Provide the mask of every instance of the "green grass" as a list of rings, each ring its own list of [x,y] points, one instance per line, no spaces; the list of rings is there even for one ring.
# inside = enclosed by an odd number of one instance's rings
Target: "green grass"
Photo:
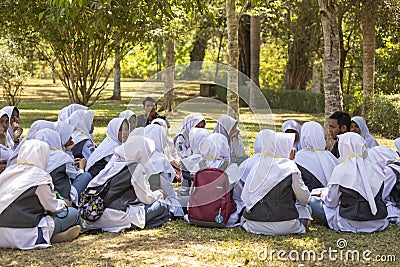
[[[358,266],[396,266],[395,262],[381,262],[376,260],[376,256],[395,256],[398,262],[400,258],[398,247],[399,233],[397,227],[390,227],[383,232],[368,234],[356,234],[336,232],[319,225],[312,225],[308,234],[274,237],[268,237],[246,233],[242,228],[230,229],[207,229],[188,225],[180,220],[164,224],[161,228],[149,230],[134,231],[118,234],[107,233],[95,235],[82,235],[71,243],[54,244],[50,249],[25,251],[6,249],[0,249],[0,266],[172,266],[339,266],[343,265]],[[61,108],[69,104],[66,91],[58,85],[53,85],[48,81],[33,81],[27,88],[23,99],[19,106],[21,110],[21,120],[25,134],[32,121],[39,119],[56,120],[58,112]],[[95,140],[98,144],[105,136],[107,122],[129,106],[133,106],[139,115],[142,110],[140,100],[146,95],[135,95],[135,91],[142,86],[140,82],[123,82],[122,101],[99,100],[92,108],[95,112]],[[299,114],[284,110],[273,110],[274,121],[262,122],[279,130],[283,120],[291,118],[303,123],[312,119],[323,123],[323,114]],[[241,128],[245,143],[249,146],[248,151],[252,151],[252,143],[257,133],[258,126],[249,110],[242,108],[241,113]],[[177,90],[177,102],[181,107],[176,114],[169,115],[172,125],[170,133],[172,135],[187,111],[183,104],[188,97],[195,97],[198,92],[194,87]],[[296,256],[296,251],[300,256],[300,261],[281,261],[277,255],[279,250]],[[301,261],[301,254],[303,252],[313,251],[317,257],[324,255],[323,260]],[[357,250],[360,254],[361,261],[346,259],[347,250]],[[210,107],[206,109],[209,116],[207,128],[212,129],[215,122],[211,117],[218,113]],[[340,251],[336,245],[339,238],[346,238],[347,246]],[[379,143],[394,147],[391,140],[378,138]],[[362,253],[367,250],[371,251],[370,260],[362,260]],[[105,99],[112,94],[112,84],[104,93]],[[331,259],[323,250],[333,252]],[[130,104],[132,96],[136,98],[135,103]],[[287,260],[288,254],[282,256]],[[338,250],[337,254],[331,250]],[[272,254],[272,259],[268,256]]]

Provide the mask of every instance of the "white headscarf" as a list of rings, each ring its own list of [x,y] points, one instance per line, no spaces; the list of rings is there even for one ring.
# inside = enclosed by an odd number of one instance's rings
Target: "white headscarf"
[[[298,123],[294,120],[286,120],[282,125],[282,132],[284,133],[288,130],[290,129],[296,131],[301,139],[301,134],[302,128],[299,123]],[[299,138],[299,140],[295,141],[293,146],[295,147],[296,151],[298,151],[302,149],[301,143]]]
[[[144,136],[145,128],[146,127],[138,127],[136,128],[132,131],[130,132],[129,136]]]
[[[119,114],[119,118],[123,118],[127,120],[128,122],[130,131],[132,131],[133,130],[131,126],[129,121],[132,116],[133,116],[137,117],[136,116],[135,112],[134,112],[131,110],[126,110],[124,111]],[[136,129],[136,124],[135,127]]]
[[[62,145],[61,140],[59,135],[56,131],[49,129],[43,129],[36,132],[35,139],[42,141],[48,144],[50,150],[49,155],[49,161],[46,168],[46,172],[50,173],[57,168],[62,165],[67,163],[72,165],[74,162],[70,156],[65,153],[62,149]]]
[[[396,138],[394,141],[394,143],[396,147],[397,151],[400,151],[400,138]]]
[[[189,137],[189,141],[191,149],[193,153],[191,156],[182,159],[182,162],[189,171],[194,172],[198,171],[198,165],[197,165],[202,159],[201,155],[200,154],[200,142],[212,134],[209,130],[202,128],[193,128],[190,130]]]
[[[58,115],[58,121],[67,121],[67,120],[71,115],[74,111],[79,110],[86,110],[89,108],[87,107],[79,104],[75,104],[75,103],[67,106],[60,110],[59,114]]]
[[[231,133],[233,129],[237,126],[238,122],[238,121],[229,116],[225,115],[220,118],[214,128],[214,133],[219,133],[225,136],[228,140],[228,144],[230,144]]]
[[[121,145],[121,143],[118,139],[118,136],[119,130],[121,126],[126,119],[122,118],[113,118],[109,123],[106,132],[107,136],[93,152],[89,157],[86,166],[85,170],[87,171],[98,161],[104,158],[113,154],[115,148]]]
[[[378,146],[378,144],[376,140],[369,132],[369,130],[363,117],[359,116],[355,116],[350,120],[356,123],[360,129],[361,133],[360,135],[363,137],[366,142],[368,148],[372,148],[373,147]]]
[[[15,200],[23,193],[31,187],[46,184],[52,185],[52,180],[50,175],[45,170],[47,164],[49,159],[49,148],[47,144],[38,140],[28,140],[21,146],[17,164],[11,166],[6,168],[3,173],[0,174],[0,214]]]
[[[375,215],[377,211],[376,203],[374,199],[380,189],[384,179],[384,175],[373,162],[368,159],[368,151],[364,139],[359,135],[353,132],[349,132],[344,134],[338,135],[339,142],[338,145],[341,163],[334,168],[329,184],[336,184],[356,191],[369,203],[370,209],[373,215]]]
[[[110,161],[100,173],[92,179],[89,183],[87,187],[93,187],[104,184],[107,180],[111,178],[120,172],[126,165],[131,163],[138,162],[139,164],[131,175],[136,177],[137,175],[144,176],[144,170],[143,165],[147,164],[155,149],[155,143],[150,139],[146,138],[142,136],[129,136],[126,142],[114,149],[114,155],[116,156],[116,160]]]
[[[251,169],[250,171],[243,189],[241,197],[248,211],[272,189],[280,182],[290,175],[295,174],[300,175],[300,172],[295,163],[291,160],[289,158],[295,137],[295,133],[277,133],[271,130],[266,129],[259,132],[263,138],[261,156]]]
[[[55,124],[55,129],[58,133],[60,136],[62,147],[67,143],[72,135],[74,128],[73,126],[64,121],[57,121]]]
[[[301,145],[303,149],[296,153],[295,162],[309,171],[324,185],[322,186],[327,186],[333,170],[339,163],[336,157],[329,151],[325,150],[326,144],[324,136],[324,129],[319,123],[315,122],[307,122],[302,125]]]
[[[163,151],[166,144],[167,134],[163,127],[159,125],[155,124],[150,124],[145,127],[144,132],[144,136],[148,138],[153,140],[155,144],[155,150],[150,160],[146,165],[146,172],[149,176],[154,174],[163,173],[170,174],[170,181],[172,182],[175,176],[175,172],[173,168]]]
[[[1,109],[8,115],[9,119],[9,125],[8,132],[12,137],[13,135],[13,126],[11,125],[11,121],[12,113],[14,110],[15,108],[18,112],[18,114],[20,113],[18,107],[16,106],[6,106]]]
[[[190,130],[196,126],[199,123],[204,120],[205,122],[205,120],[204,116],[199,113],[192,113],[188,115],[183,119],[182,124],[181,130],[176,134],[178,135],[182,134],[187,143],[185,145],[189,146],[188,141],[189,143],[189,134]]]
[[[34,139],[37,132],[42,129],[50,129],[55,130],[55,123],[50,121],[42,120],[37,120],[31,124],[31,126],[26,135],[26,136],[14,150],[8,160],[7,166],[10,166],[14,164],[16,162],[14,162],[18,155],[20,148],[26,140]]]
[[[387,147],[383,146],[376,146],[368,150],[368,158],[378,166],[382,172],[383,172],[386,166],[395,162],[399,162],[400,159],[398,154],[393,150]],[[395,165],[399,171],[400,173],[400,166]]]
[[[200,143],[199,148],[200,153],[203,159],[205,159],[207,167],[214,168],[219,168],[223,161],[230,161],[230,150],[227,138],[223,135],[219,133],[212,133]]]
[[[80,109],[75,111],[70,115],[70,116],[67,121],[70,125],[74,126],[74,130],[72,134],[72,137],[75,144],[77,144],[83,140],[90,139],[91,137],[89,133],[94,117],[94,112],[91,110],[84,110]]]

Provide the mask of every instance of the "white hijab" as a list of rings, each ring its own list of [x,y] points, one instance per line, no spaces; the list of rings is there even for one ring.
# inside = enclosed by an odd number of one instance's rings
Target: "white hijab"
[[[86,166],[85,170],[87,171],[98,161],[104,158],[113,154],[115,148],[121,145],[121,143],[118,139],[118,136],[119,130],[121,126],[126,119],[122,118],[113,118],[109,123],[106,132],[107,136],[93,152],[89,157]]]
[[[119,118],[123,118],[127,120],[128,122],[130,132],[131,131],[133,130],[130,124],[129,125],[129,121],[132,116],[133,116],[137,117],[136,116],[135,112],[134,112],[131,110],[126,110],[124,111],[119,114]],[[135,127],[136,129],[136,124]]]
[[[8,161],[7,166],[10,166],[14,164],[14,160],[17,158],[20,148],[26,140],[34,139],[37,132],[42,129],[48,129],[55,130],[55,123],[50,121],[42,120],[37,120],[31,124],[31,126],[26,135],[26,136],[15,149],[10,156]]]
[[[198,123],[204,120],[205,122],[205,120],[204,116],[199,113],[191,113],[184,118],[182,122],[182,126],[180,130],[177,134],[178,135],[183,135],[184,139],[186,142],[185,146],[189,146],[189,133],[191,129],[195,127]]]
[[[175,176],[175,172],[173,168],[163,151],[166,144],[167,138],[167,134],[163,127],[159,125],[155,124],[150,124],[145,127],[144,132],[144,136],[148,138],[153,140],[155,144],[155,150],[150,160],[146,165],[146,172],[149,176],[154,174],[163,173],[170,174],[170,181],[172,182]]]
[[[251,169],[250,171],[243,189],[241,197],[248,211],[272,189],[280,182],[287,177],[292,174],[300,175],[300,172],[293,160],[289,160],[289,158],[295,137],[295,133],[277,133],[271,130],[266,129],[259,132],[263,137],[261,156]]]
[[[132,131],[130,132],[129,136],[144,136],[145,131],[145,127],[138,127],[136,128]]]
[[[71,136],[74,129],[74,127],[66,122],[64,121],[57,121],[55,124],[55,129],[58,133],[60,136],[62,147],[68,142]]]
[[[249,158],[244,161],[240,164],[240,168],[241,180],[245,183],[251,169],[254,165],[260,158],[262,155],[262,149],[265,145],[266,139],[270,138],[269,133],[269,131],[267,131],[261,130],[257,135],[254,142],[254,154]]]
[[[386,166],[395,162],[399,162],[400,159],[398,154],[393,150],[387,147],[383,146],[376,146],[368,150],[368,158],[378,166],[382,172],[383,172]],[[400,172],[400,166],[396,165],[391,165],[395,168]]]
[[[326,144],[324,136],[324,129],[319,123],[315,122],[307,122],[302,125],[301,145],[303,149],[296,153],[295,162],[309,171],[326,187],[330,179],[333,170],[339,163],[338,159],[329,151],[325,150]]]
[[[89,133],[94,117],[94,112],[91,110],[84,110],[80,109],[73,112],[68,119],[67,122],[74,127],[74,132],[73,130],[72,136],[74,143],[77,144],[83,140],[90,139],[91,137]]]
[[[230,139],[232,130],[234,130],[238,123],[238,121],[229,116],[225,115],[220,118],[214,128],[214,133],[219,133],[225,136],[228,140],[228,144],[230,144]]]
[[[290,129],[296,131],[301,139],[301,134],[302,128],[299,123],[298,123],[294,120],[286,120],[282,125],[282,132],[284,133],[288,130]],[[298,151],[302,149],[300,139],[299,140],[294,142],[294,146],[297,152]]]
[[[46,168],[46,172],[50,173],[54,170],[60,166],[64,164],[72,164],[74,163],[73,159],[62,150],[62,145],[61,140],[59,135],[56,131],[49,129],[43,129],[36,132],[35,139],[42,141],[48,144],[50,150],[49,155],[49,161]]]
[[[153,153],[155,149],[155,145],[153,141],[149,139],[142,136],[129,136],[126,142],[114,149],[115,160],[109,162],[105,167],[99,174],[92,179],[89,183],[87,187],[93,187],[97,186],[102,185],[109,179],[113,177],[121,171],[126,165],[131,163],[138,162],[138,165],[132,174],[133,177],[144,176],[144,170],[143,166],[148,162]]]
[[[49,148],[47,144],[38,140],[28,140],[21,146],[17,164],[11,166],[6,168],[3,173],[0,174],[0,214],[15,200],[23,193],[31,187],[46,184],[52,185],[52,180],[50,175],[45,170],[47,164],[49,159]]]
[[[14,110],[15,108],[18,112],[18,114],[20,113],[18,107],[16,106],[6,106],[1,109],[8,115],[9,119],[9,125],[8,132],[11,136],[12,138],[13,136],[13,126],[11,125],[11,121],[12,113]]]
[[[75,104],[75,103],[67,106],[60,110],[59,114],[58,115],[58,121],[67,121],[71,114],[77,110],[86,110],[89,108],[87,107],[79,104]]]
[[[369,130],[363,117],[359,116],[354,116],[356,117],[351,118],[351,121],[355,122],[358,126],[360,128],[361,134],[360,134],[364,139],[366,142],[368,148],[372,148],[373,147],[378,146],[378,144],[376,140],[369,132]]]
[[[189,171],[194,172],[198,171],[199,169],[197,164],[202,160],[202,158],[200,152],[200,142],[212,134],[209,130],[202,128],[193,128],[190,130],[189,137],[189,141],[190,147],[193,153],[192,155],[182,159],[182,162]]]
[[[374,199],[379,191],[384,180],[384,175],[373,162],[368,159],[368,151],[364,139],[359,135],[353,132],[349,132],[344,134],[338,135],[339,142],[338,145],[341,163],[334,168],[329,184],[336,184],[356,191],[369,203],[370,209],[373,215],[375,215],[377,211],[376,203]]]
[[[212,133],[206,138],[201,141],[199,145],[199,151],[202,157],[206,162],[206,166],[210,168],[219,168],[224,161],[230,161],[230,150],[227,138],[223,135],[219,133]]]

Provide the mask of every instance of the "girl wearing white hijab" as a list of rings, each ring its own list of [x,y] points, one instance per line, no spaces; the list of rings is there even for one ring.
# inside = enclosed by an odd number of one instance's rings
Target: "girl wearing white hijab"
[[[194,175],[200,168],[199,163],[202,159],[200,152],[200,145],[201,141],[208,137],[212,133],[208,130],[203,128],[194,128],[190,130],[189,137],[190,148],[193,153],[192,155],[182,159],[182,173],[181,177],[182,177],[181,189],[180,191],[181,195],[188,195],[190,186]]]
[[[318,122],[305,122],[302,127],[302,133],[300,138],[301,146],[303,149],[297,152],[294,159],[301,173],[302,179],[310,191],[315,188],[321,188],[327,186],[333,170],[339,163],[338,159],[329,151],[326,150],[326,144],[323,127]]]
[[[1,122],[0,129],[0,161],[2,166],[0,168],[0,174],[4,169],[7,161],[11,155],[13,151],[13,150],[8,147],[7,140],[7,133],[9,126],[9,120],[8,116],[6,112],[2,110],[0,110],[0,124]]]
[[[95,177],[106,165],[111,158],[114,152],[114,148],[120,146],[128,137],[129,133],[129,129],[128,120],[121,118],[113,118],[109,123],[106,132],[107,136],[93,152],[89,157],[86,166],[86,171],[90,173],[92,177]]]
[[[398,154],[393,150],[387,147],[383,146],[377,146],[368,150],[368,158],[376,164],[385,176],[384,185],[382,196],[385,201],[387,207],[388,213],[387,217],[390,223],[395,223],[400,216],[400,158]]]
[[[94,129],[93,122],[94,116],[94,112],[90,110],[84,110],[80,109],[73,112],[67,121],[70,125],[74,126],[74,130],[72,134],[72,139],[75,144],[72,150],[73,157],[81,159],[84,158],[88,160],[90,155],[92,154],[95,148],[95,144],[91,138],[91,133],[92,135]]]
[[[74,164],[74,160],[62,150],[62,142],[60,136],[56,131],[49,129],[43,129],[36,132],[35,139],[48,143],[50,149],[49,162],[46,167],[46,171],[51,175],[54,188],[61,196],[77,206],[80,194],[83,192],[92,177],[89,173],[81,172],[80,173]],[[72,129],[70,129],[70,134],[72,133]]]
[[[34,122],[33,122],[24,139],[20,141],[19,145],[15,148],[9,159],[8,158],[7,166],[10,166],[16,163],[20,147],[21,147],[25,140],[34,139],[34,137],[38,130],[48,128],[46,129],[50,129],[55,130],[55,125],[57,125],[53,122],[48,121],[44,120],[38,120]]]
[[[67,121],[71,114],[77,110],[86,110],[89,108],[80,104],[75,104],[75,103],[67,106],[60,110],[59,114],[58,115],[58,121]]]
[[[20,141],[20,137],[22,134],[23,130],[21,126],[19,125],[20,121],[20,113],[18,107],[14,106],[7,106],[2,108],[2,110],[6,112],[9,118],[9,124],[8,133],[6,137],[7,143],[9,148],[13,150],[17,147]]]
[[[369,130],[363,117],[359,116],[354,116],[356,117],[351,118],[351,122],[350,131],[358,134],[362,136],[364,139],[368,148],[371,148],[379,145],[376,140],[369,132]]]
[[[161,225],[169,220],[169,211],[168,206],[164,203],[160,202],[165,196],[165,192],[161,190],[152,191],[147,180],[144,166],[148,163],[155,149],[154,141],[142,136],[129,136],[126,142],[114,150],[117,160],[109,162],[105,168],[89,183],[88,187],[95,187],[103,184],[110,179],[110,186],[105,199],[105,209],[100,219],[94,222],[84,221],[84,227],[88,229],[100,229],[111,232],[119,232],[125,229],[146,228],[156,227]],[[114,197],[118,194],[118,198]]]
[[[261,131],[264,137],[261,150],[261,155],[250,171],[245,183],[241,197],[245,206],[245,210],[243,216],[242,226],[246,231],[258,234],[271,235],[281,235],[306,233],[305,225],[309,220],[300,220],[299,218],[311,219],[309,211],[305,206],[309,203],[310,194],[300,177],[300,172],[295,163],[289,159],[295,137],[295,134],[277,133],[266,129]]]
[[[27,140],[21,147],[18,157],[18,163],[7,168],[0,176],[0,237],[0,247],[17,248],[22,249],[45,248],[51,246],[51,242],[59,242],[72,240],[78,236],[80,231],[79,223],[80,219],[78,211],[73,208],[67,208],[64,201],[56,198],[51,180],[51,176],[45,171],[49,158],[49,148],[47,144],[38,140]],[[49,213],[56,214],[51,217]]]
[[[397,154],[399,154],[400,156],[400,138],[396,138],[394,141],[395,146],[397,151],[396,150]]]
[[[195,127],[200,128],[205,128],[206,123],[205,120],[204,116],[199,113],[191,113],[184,118],[182,122],[182,127],[181,129],[174,138],[173,140],[179,156],[182,158],[192,155],[192,152],[190,148],[189,139],[189,133],[191,129]]]
[[[242,141],[239,135],[240,131],[238,127],[238,121],[229,116],[222,116],[217,122],[216,126],[214,128],[214,133],[219,133],[223,135],[227,138],[230,149],[230,161],[239,164],[243,161],[248,158],[245,151]]]
[[[294,147],[296,152],[301,150],[302,148],[301,143],[300,141],[302,128],[299,123],[294,120],[286,120],[282,125],[282,132],[285,133],[294,133],[296,134],[294,143]]]
[[[144,136],[154,141],[155,145],[155,150],[146,166],[146,173],[149,177],[149,180],[152,191],[153,190],[161,189],[166,192],[167,196],[165,200],[168,205],[169,205],[170,211],[174,216],[179,217],[184,216],[182,208],[177,198],[176,193],[173,187],[173,182],[175,175],[175,171],[167,158],[164,153],[164,148],[166,144],[167,134],[163,127],[159,125],[155,124],[149,124],[145,128]]]
[[[132,132],[136,127],[136,122],[137,124],[136,118],[136,114],[131,110],[125,110],[119,114],[119,118],[122,118],[127,120],[129,125],[129,131]]]
[[[359,135],[353,132],[349,132],[338,136],[339,140],[338,145],[341,163],[334,169],[330,180],[328,184],[328,190],[321,193],[321,198],[313,197],[311,204],[314,214],[321,220],[326,222],[331,229],[349,232],[373,232],[383,230],[387,227],[388,223],[386,219],[387,215],[387,209],[384,201],[382,197],[383,184],[385,177],[375,164],[368,159],[368,151],[364,139]],[[318,203],[322,203],[322,211]]]

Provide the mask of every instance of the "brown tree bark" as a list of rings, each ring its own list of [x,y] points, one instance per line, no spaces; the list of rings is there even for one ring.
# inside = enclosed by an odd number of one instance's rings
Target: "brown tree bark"
[[[226,0],[227,27],[228,31],[228,62],[229,70],[228,68],[227,94],[228,114],[234,118],[239,119],[239,107],[238,84],[238,60],[239,56],[238,41],[238,20],[236,12],[236,0]]]
[[[325,97],[325,121],[324,125],[328,148],[332,147],[333,141],[328,131],[329,123],[328,118],[335,111],[343,110],[343,100],[342,91],[340,86],[339,65],[340,50],[339,49],[339,37],[337,20],[336,9],[335,10],[336,1],[332,0],[318,0],[324,39],[324,46],[323,63],[322,67],[323,71],[324,93]]]
[[[171,37],[166,40],[166,57],[165,62],[166,66],[165,75],[165,83],[164,96],[162,110],[167,112],[171,111],[174,107],[174,68],[175,54],[174,45],[174,41]]]
[[[372,94],[374,93],[374,83],[375,61],[375,34],[376,16],[377,4],[376,0],[364,0],[362,3],[362,31],[363,39],[362,43],[363,47],[363,56],[362,54],[363,62],[363,91],[365,95]]]

